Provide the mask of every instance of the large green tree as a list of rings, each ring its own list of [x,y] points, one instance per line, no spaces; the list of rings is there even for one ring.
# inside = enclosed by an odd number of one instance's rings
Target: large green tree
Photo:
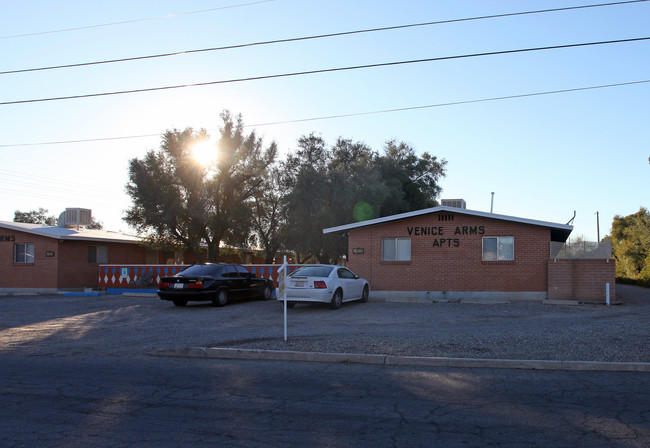
[[[259,192],[255,195],[254,200],[252,218],[252,226],[251,245],[262,249],[265,257],[265,263],[269,264],[273,263],[276,255],[283,245],[283,239],[286,239],[286,208],[283,203],[283,196],[279,184],[279,174],[276,167],[272,167]]]
[[[330,191],[331,187],[327,173],[330,154],[322,137],[312,135],[300,137],[296,152],[288,154],[282,168],[282,177],[281,184],[285,193],[284,200],[287,212],[287,225],[286,246],[295,251],[299,263],[313,257],[323,262],[329,261],[327,250],[322,232],[322,228],[327,226],[330,221],[329,217],[331,197]]]
[[[364,143],[340,138],[332,147],[328,147],[322,138],[312,134],[299,139],[296,151],[288,155],[282,169],[287,213],[288,236],[285,244],[297,252],[298,262],[313,257],[322,262],[331,262],[347,252],[347,239],[336,234],[323,235],[322,228],[335,226],[418,209],[436,205],[436,197],[440,194],[439,180],[444,174],[445,160],[440,161],[426,153],[418,156],[413,148],[401,142],[389,141],[384,149],[384,154],[380,155]]]
[[[613,254],[616,260],[616,266],[617,276],[638,280],[650,281],[650,212],[645,208],[641,207],[638,212],[627,216],[615,216],[612,225],[612,235],[611,235]]]
[[[441,193],[440,180],[445,174],[446,159],[440,160],[426,152],[418,156],[414,148],[405,143],[392,140],[386,143],[383,154],[377,160],[377,165],[383,181],[389,188],[389,194],[381,205],[380,216],[385,216],[432,207],[438,205],[437,199]]]
[[[134,204],[126,212],[126,221],[156,244],[181,246],[190,250],[199,261],[205,261],[203,247],[207,252],[207,261],[215,262],[219,261],[221,243],[242,247],[246,246],[251,231],[252,207],[265,179],[267,167],[274,162],[277,150],[274,142],[264,149],[261,138],[257,137],[254,131],[246,134],[241,116],[234,118],[226,111],[221,114],[222,123],[218,142],[210,149],[215,157],[211,163],[200,164],[193,150],[198,144],[208,142],[209,136],[205,130],[195,131],[191,128],[167,131],[163,137],[159,150],[151,150],[142,159],[136,158],[129,161],[129,180],[126,189]]]

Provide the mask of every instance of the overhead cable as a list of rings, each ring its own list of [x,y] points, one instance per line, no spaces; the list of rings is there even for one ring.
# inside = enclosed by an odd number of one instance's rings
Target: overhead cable
[[[0,106],[68,100],[150,92],[195,87],[261,80],[281,78],[328,73],[393,66],[469,58],[510,54],[591,46],[613,44],[647,41],[650,37],[635,38],[604,41],[550,46],[488,52],[450,56],[370,64],[294,72],[214,81],[177,85],[145,88],[108,92],[64,96],[0,102]]]
[[[299,37],[224,46],[164,53],[106,60],[52,66],[0,71],[0,75],[16,74],[30,72],[80,67],[133,61],[207,52],[237,49],[256,46],[295,42],[318,39],[337,37],[358,34],[428,26],[489,19],[554,12],[628,4],[646,2],[650,0],[630,0],[626,1],[558,8],[481,16],[476,17],[444,20],[366,29]]]
[[[512,95],[479,99],[459,101],[417,106],[413,106],[364,112],[334,115],[274,122],[267,122],[248,125],[245,127],[257,127],[296,123],[314,121],[369,115],[399,112],[451,106],[462,105],[485,102],[497,101],[522,98],[549,95],[600,89],[626,86],[650,83],[650,79],[644,80],[602,85],[574,88]]]
[[[417,110],[432,108],[445,107],[470,104],[476,103],[498,101],[531,97],[584,91],[609,88],[644,84],[650,83],[650,79],[634,81],[608,84],[573,88],[529,93],[452,102],[387,109],[380,110],[315,117],[271,122],[267,122],[245,125],[244,127],[249,128],[325,120],[370,115]],[[21,147],[78,143],[131,139],[161,136],[164,134],[158,133],[156,134],[147,134],[126,136],[84,139],[57,141],[27,143],[17,144],[0,144],[0,148],[11,147]]]
[[[113,26],[139,22],[150,21],[154,20],[171,18],[180,16],[204,13],[214,11],[254,5],[262,3],[271,2],[277,0],[259,0],[259,1],[220,7],[188,12],[183,13],[169,14],[159,16],[137,19],[93,25],[71,28],[47,31],[5,36],[0,36],[0,39],[10,39],[31,36],[42,35],[66,32]]]

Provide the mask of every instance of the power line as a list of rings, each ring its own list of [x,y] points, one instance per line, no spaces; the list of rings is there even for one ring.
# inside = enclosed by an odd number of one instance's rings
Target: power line
[[[248,127],[256,127],[295,123],[324,120],[340,118],[398,112],[408,111],[432,108],[470,104],[522,98],[583,91],[642,84],[650,83],[650,79],[644,80],[602,85],[574,88],[514,95],[487,98],[452,102],[418,106],[414,106],[356,113],[343,114],[301,119],[273,122],[259,123],[245,126]]]
[[[70,140],[55,141],[35,143],[17,144],[0,144],[0,148],[7,147],[36,146],[43,145],[55,145],[59,144],[80,143],[84,143],[104,141],[119,140],[141,138],[154,137],[158,137],[163,134],[157,133],[155,134],[147,134],[126,136],[112,137],[106,137],[86,139]]]
[[[412,64],[479,57],[521,53],[548,50],[552,50],[622,43],[645,41],[650,40],[650,36],[635,38],[593,42],[559,45],[479,53],[440,57],[409,60],[332,68],[295,72],[222,80],[188,84],[167,86],[145,88],[117,91],[44,98],[0,102],[0,106],[78,99],[160,91],[192,87],[197,87],[242,82],[281,78],[337,72]]]
[[[64,180],[56,180],[49,176],[48,177],[28,174],[22,172],[0,169],[0,173],[2,174],[2,181],[0,181],[0,185],[5,184],[13,184],[22,186],[43,188],[43,181],[47,181],[49,186],[54,186],[51,184],[59,184],[59,188],[66,189],[72,191],[78,191],[82,187],[87,193],[89,189],[95,190],[93,194],[110,195],[115,193],[111,191],[100,187],[102,186],[90,186],[87,184],[72,182]]]
[[[650,0],[630,0],[625,1],[568,7],[491,15],[467,18],[453,19],[392,26],[366,29],[299,37],[224,46],[164,53],[149,55],[79,63],[42,67],[1,71],[0,75],[16,74],[30,72],[80,67],[142,60],[198,53],[237,49],[256,46],[295,42],[359,34],[437,25],[480,20],[526,15],[583,9],[646,2]]]
[[[214,8],[175,14],[170,14],[159,16],[137,19],[93,25],[71,28],[38,32],[15,35],[4,36],[0,36],[0,39],[10,39],[31,36],[42,35],[90,29],[133,23],[163,19],[171,18],[186,15],[198,14],[220,10],[229,9],[245,6],[249,6],[268,2],[277,1],[275,0],[259,0],[259,1]]]
[[[529,93],[479,99],[405,107],[363,112],[351,113],[316,117],[252,124],[243,126],[247,128],[297,123],[315,121],[370,115],[408,111],[451,106],[515,99],[539,96],[559,94],[592,90],[635,85],[650,83],[650,79],[634,81],[574,88]],[[91,142],[130,139],[148,137],[162,136],[164,134],[159,133],[157,134],[151,134],[127,136],[72,140],[14,144],[1,144],[0,148],[15,147],[21,147]]]

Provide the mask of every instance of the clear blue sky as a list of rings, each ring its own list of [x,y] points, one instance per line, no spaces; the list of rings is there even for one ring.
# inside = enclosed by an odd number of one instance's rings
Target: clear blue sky
[[[299,136],[314,132],[332,144],[338,136],[364,142],[379,151],[388,139],[404,140],[420,152],[426,151],[448,162],[442,198],[465,198],[469,209],[489,211],[493,191],[495,213],[566,224],[576,211],[574,235],[596,240],[596,211],[600,213],[600,237],[610,232],[613,215],[627,215],[649,206],[650,180],[648,114],[650,83],[557,94],[300,122],[294,120],[425,106],[629,82],[650,80],[650,41],[636,42],[468,58],[116,96],[0,106],[0,220],[12,221],[15,210],[27,211],[43,207],[56,216],[67,207],[89,207],[108,230],[130,230],[121,219],[130,202],[124,191],[129,160],[159,146],[159,135],[169,128],[203,127],[216,134],[222,109],[237,113],[269,143],[275,139],[283,154],[293,149]],[[33,0],[28,2],[5,2],[0,20],[0,71],[130,57],[362,29],[600,3],[582,0],[441,1],[329,0],[120,1],[102,2]],[[0,102],[188,84],[340,67],[650,36],[650,1],[634,4],[463,22],[80,68],[0,75]],[[144,135],[154,137],[43,145],[25,144]],[[289,123],[261,126],[272,121]]]

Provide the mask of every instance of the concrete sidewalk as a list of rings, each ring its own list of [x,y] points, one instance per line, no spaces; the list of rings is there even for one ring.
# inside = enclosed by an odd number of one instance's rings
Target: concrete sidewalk
[[[150,353],[155,356],[230,359],[291,361],[308,362],[369,364],[388,366],[418,366],[460,368],[485,368],[539,370],[597,371],[650,372],[650,363],[636,362],[601,362],[579,361],[525,360],[455,358],[439,357],[425,357],[366,354],[325,353],[290,351],[250,349],[193,347],[179,350],[166,350]]]

